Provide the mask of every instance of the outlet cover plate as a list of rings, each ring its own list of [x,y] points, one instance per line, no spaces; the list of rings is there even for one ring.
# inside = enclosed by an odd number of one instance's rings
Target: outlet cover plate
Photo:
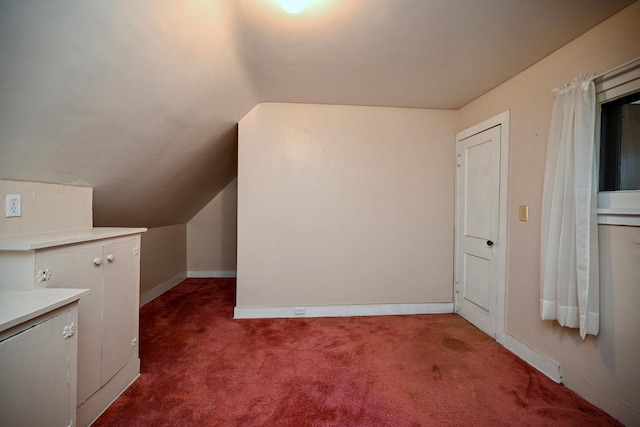
[[[21,195],[11,194],[6,194],[5,201],[5,217],[21,217]]]

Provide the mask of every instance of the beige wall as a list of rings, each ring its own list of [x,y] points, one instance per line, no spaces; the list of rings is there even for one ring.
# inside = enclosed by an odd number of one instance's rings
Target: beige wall
[[[602,72],[640,55],[640,3],[636,3],[505,83],[459,110],[458,130],[462,130],[505,110],[511,111],[510,127],[508,265],[506,324],[507,332],[560,364],[564,381],[569,386],[626,423],[640,424],[640,365],[637,361],[640,350],[640,312],[630,304],[640,299],[640,279],[638,245],[640,241],[640,230],[636,227],[600,226],[601,276],[601,332],[598,337],[582,341],[575,330],[564,329],[549,321],[541,321],[539,315],[539,284],[540,216],[546,148],[553,100],[551,90],[586,72]],[[529,205],[530,222],[518,222],[518,205]]]
[[[237,179],[234,179],[212,200],[187,223],[187,267],[190,272],[207,272],[228,273],[236,271],[236,235],[237,213]]]
[[[0,236],[9,236],[58,231],[65,231],[92,228],[92,188],[66,185],[7,180],[0,179]],[[21,196],[22,213],[20,217],[5,218],[5,194],[17,194]]]
[[[160,287],[164,290],[182,280],[186,275],[186,224],[181,224],[163,227],[153,228],[142,234],[141,253],[141,295],[153,293],[154,288]]]
[[[452,302],[455,118],[454,111],[273,103],[257,105],[239,124],[238,225],[238,274],[237,307],[396,303]]]
[[[99,226],[156,227],[186,222],[217,194],[236,174],[236,123],[259,101],[241,51],[242,28],[237,20],[241,2],[225,0],[176,2],[172,0],[115,0],[108,3],[98,0],[68,0],[58,1],[0,1],[0,58],[2,78],[0,101],[0,178],[63,183],[82,183],[94,187],[94,223]]]

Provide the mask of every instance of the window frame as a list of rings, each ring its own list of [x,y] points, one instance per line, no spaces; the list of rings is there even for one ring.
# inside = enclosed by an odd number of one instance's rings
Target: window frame
[[[595,78],[594,82],[596,89],[596,124],[595,135],[597,147],[598,160],[597,171],[601,170],[599,166],[600,143],[601,113],[603,103],[609,102],[640,90],[640,57]],[[598,215],[598,224],[604,224],[640,226],[640,190],[619,190],[615,191],[598,191],[597,199]]]

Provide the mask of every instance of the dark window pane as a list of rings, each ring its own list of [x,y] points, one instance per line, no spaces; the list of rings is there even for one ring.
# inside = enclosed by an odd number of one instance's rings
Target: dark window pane
[[[601,118],[600,177],[599,191],[628,190],[640,190],[640,92],[603,104]]]
[[[640,104],[627,104],[622,107],[622,122],[620,156],[620,190],[636,190],[640,189]]]

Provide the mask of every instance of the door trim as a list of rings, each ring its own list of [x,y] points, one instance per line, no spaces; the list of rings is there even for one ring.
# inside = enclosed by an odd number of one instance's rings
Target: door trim
[[[500,181],[499,204],[498,237],[496,248],[496,255],[498,274],[496,280],[496,341],[504,346],[504,340],[506,321],[506,296],[508,243],[507,239],[508,221],[508,164],[509,128],[510,111],[505,111],[456,134],[456,156],[459,152],[461,141],[469,137],[497,126],[501,126],[500,157]],[[459,230],[455,229],[454,242],[454,311],[458,313],[458,279],[457,275],[458,269],[459,242],[458,235]],[[455,183],[455,223],[457,228],[459,217],[459,182],[458,169],[456,166]]]

